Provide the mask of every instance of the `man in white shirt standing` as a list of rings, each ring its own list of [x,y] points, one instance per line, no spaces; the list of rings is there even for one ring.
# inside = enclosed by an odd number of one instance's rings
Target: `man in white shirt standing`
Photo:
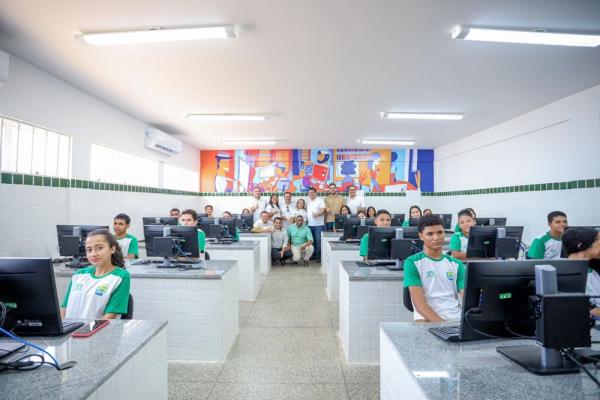
[[[363,196],[358,196],[356,186],[350,185],[347,189],[349,195],[346,200],[346,205],[350,208],[351,214],[356,214],[360,211],[366,211],[366,204]]]
[[[324,200],[317,197],[317,192],[314,187],[310,187],[308,191],[307,211],[308,219],[308,227],[309,227],[313,237],[315,246],[315,250],[313,256],[314,259],[320,262],[321,244],[321,233],[325,227],[325,222],[324,215],[326,210],[326,206]]]
[[[261,198],[261,191],[259,187],[254,187],[252,195],[252,199],[248,207],[249,211],[254,214],[254,222],[260,220],[262,211],[266,211],[267,200]]]
[[[284,193],[284,202],[280,206],[284,227],[286,230],[288,225],[294,223],[294,218],[296,209],[292,203],[292,193],[288,191]]]

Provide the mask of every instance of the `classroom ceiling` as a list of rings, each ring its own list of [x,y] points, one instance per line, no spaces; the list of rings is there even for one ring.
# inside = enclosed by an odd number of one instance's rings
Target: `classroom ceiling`
[[[538,0],[483,1],[479,0],[209,0],[114,0],[92,1],[70,0],[4,0],[0,2],[0,47],[52,74],[199,148],[222,148],[221,139],[279,139],[279,148],[350,147],[360,138],[415,140],[418,147],[437,147],[502,122],[589,87],[600,84],[600,49],[471,42],[450,39],[451,28],[458,24],[600,31],[600,1]],[[91,47],[74,38],[75,32],[223,24],[239,24],[242,31],[237,39],[100,47]],[[466,112],[463,121],[408,121],[380,119],[380,111]],[[271,114],[271,120],[260,122],[204,122],[185,119],[187,113],[250,113]]]

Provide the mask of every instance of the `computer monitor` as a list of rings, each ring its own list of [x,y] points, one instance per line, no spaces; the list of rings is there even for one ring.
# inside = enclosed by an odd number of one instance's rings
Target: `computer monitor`
[[[57,296],[52,260],[48,258],[0,258],[0,301],[4,303],[8,311],[2,327],[7,330],[21,336],[36,335],[60,335],[74,330],[81,327],[83,323],[71,325],[68,330],[64,330],[60,315],[59,302]]]
[[[206,224],[215,224],[216,218],[214,217],[199,217],[198,220],[199,223]],[[219,219],[220,221],[220,218]]]
[[[335,214],[335,229],[338,230],[342,230],[344,226],[344,223],[348,217],[348,214]]]
[[[547,264],[556,268],[558,289],[561,292],[572,292],[585,293],[589,265],[587,260],[564,260],[552,259],[554,260],[470,261],[466,269],[465,289],[463,297],[460,330],[460,340],[469,340],[486,339],[495,337],[533,336],[535,331],[535,320],[533,310],[529,305],[529,296],[535,295],[535,265]]]
[[[206,213],[197,213],[197,219],[199,219],[203,218],[208,217],[208,214]]]
[[[59,255],[65,257],[73,257],[73,260],[66,265],[70,267],[78,268],[89,265],[85,259],[86,254],[85,245],[85,241],[89,233],[95,230],[102,229],[108,230],[108,226],[86,225],[57,225],[57,232]]]
[[[358,229],[361,225],[366,227],[370,226],[374,226],[374,219],[371,218],[363,219],[365,223],[361,224],[361,218],[354,218],[348,217],[344,223],[344,231],[342,239],[346,240],[350,240],[359,239],[358,234]],[[368,232],[367,228],[363,228],[361,234]]]
[[[475,225],[478,226],[505,226],[507,221],[507,218],[499,217],[479,218],[479,217],[475,219]]]
[[[392,240],[396,237],[396,227],[378,227],[370,226],[368,232],[369,235],[368,240],[368,259],[391,259],[391,248]]]
[[[467,258],[517,258],[523,233],[523,226],[512,226],[508,227],[504,226],[475,226],[470,229],[467,247]],[[498,229],[504,229],[506,238],[515,238],[516,242],[512,241],[508,241],[508,248],[506,248],[504,242],[498,247]]]
[[[448,230],[452,228],[452,214],[432,214],[435,216],[439,217],[443,222],[444,229]]]
[[[219,219],[219,223],[222,227],[222,238],[228,239],[235,240],[236,234],[237,223],[238,219],[231,217],[223,217]]]
[[[242,225],[240,229],[240,230],[245,231],[249,231],[252,229],[254,222],[254,214],[248,214],[244,215],[240,215],[240,219],[242,220]]]
[[[178,223],[178,218],[176,217],[142,217],[143,225],[177,225]]]
[[[420,240],[419,236],[418,227],[403,227],[402,230],[402,238],[409,239]]]
[[[402,226],[403,223],[405,219],[405,214],[393,214],[392,217],[391,222],[391,226]]]
[[[409,226],[412,227],[417,227],[419,222],[420,218],[409,218]]]
[[[594,229],[599,232],[600,232],[600,225],[596,225],[598,226],[566,226],[565,228],[565,232],[570,229],[579,228],[577,229],[581,228]]]
[[[199,258],[199,253],[198,232],[196,227],[183,226],[144,225],[145,246],[148,257],[182,257]],[[167,237],[172,239],[171,252],[168,251],[168,245],[165,249],[162,245],[159,249],[155,247],[155,238],[162,238]]]

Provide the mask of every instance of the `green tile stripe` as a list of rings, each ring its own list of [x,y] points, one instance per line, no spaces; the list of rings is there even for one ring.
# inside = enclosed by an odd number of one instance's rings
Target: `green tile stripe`
[[[37,176],[25,174],[2,172],[0,176],[0,184],[11,184],[84,189],[116,191],[191,196],[222,197],[246,197],[250,193],[227,193],[199,192],[119,184],[43,176]],[[590,179],[545,183],[466,190],[439,192],[422,192],[421,196],[429,197],[475,195],[554,190],[564,190],[594,188],[600,188],[600,178]],[[374,193],[366,192],[365,197],[405,197],[407,192],[389,193]],[[304,197],[307,193],[291,193],[296,197]],[[327,196],[327,192],[319,192],[318,196]],[[269,196],[274,193],[266,192],[262,196]],[[339,195],[347,196],[346,192]]]

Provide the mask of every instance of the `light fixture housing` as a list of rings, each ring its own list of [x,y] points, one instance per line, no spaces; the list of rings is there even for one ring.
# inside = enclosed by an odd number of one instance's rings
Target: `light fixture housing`
[[[383,145],[404,146],[412,146],[416,143],[414,141],[404,140],[379,139],[359,139],[358,142],[359,144],[372,145]]]
[[[252,114],[188,114],[187,118],[192,120],[211,121],[263,121],[268,119],[268,116],[264,115]]]
[[[596,47],[600,45],[600,33],[590,33],[558,32],[550,31],[546,29],[519,29],[497,28],[457,25],[453,30],[451,36],[454,39],[459,39],[475,41],[482,41],[527,44],[566,46],[587,47]]]
[[[98,46],[107,45],[120,45],[159,42],[183,41],[212,39],[223,39],[234,38],[238,36],[238,29],[236,25],[224,25],[220,26],[210,26],[175,28],[167,28],[153,27],[141,30],[81,33],[75,36],[90,45]]]
[[[381,117],[385,119],[402,119],[425,120],[460,120],[464,118],[464,114],[460,113],[443,113],[421,112],[382,112]]]
[[[247,139],[249,140],[241,139],[222,139],[220,143],[224,145],[243,146],[274,146],[279,141],[272,139]]]

